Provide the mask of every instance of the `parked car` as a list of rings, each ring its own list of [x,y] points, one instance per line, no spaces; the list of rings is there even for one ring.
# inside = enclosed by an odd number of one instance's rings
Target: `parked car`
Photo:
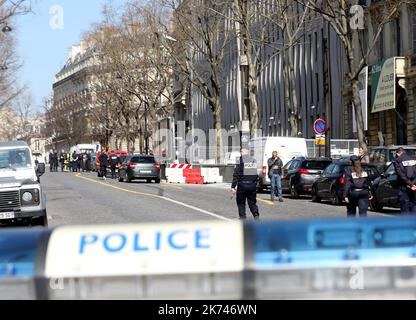
[[[278,151],[279,156],[282,160],[284,165],[290,160],[296,157],[307,157],[307,149],[306,140],[302,138],[284,137],[259,137],[250,140],[250,155],[256,159],[258,167],[258,173],[259,177],[258,190],[261,191],[266,188],[270,188],[271,182],[268,176],[268,159],[272,157],[273,151]]]
[[[391,163],[396,157],[396,152],[399,147],[403,147],[408,155],[416,155],[416,146],[404,145],[402,146],[390,146],[368,147],[368,152],[370,163],[376,165],[378,170],[383,173],[385,170]]]
[[[351,167],[351,161],[340,161],[329,165],[324,171],[321,177],[318,178],[313,185],[311,193],[312,195],[312,201],[316,202],[320,202],[322,200],[330,200],[333,205],[340,205],[343,201],[344,181],[344,173],[346,168]],[[373,181],[381,175],[375,166],[371,164],[362,164],[363,169],[366,171],[370,179]]]
[[[333,161],[329,158],[312,158],[298,157],[288,162],[283,168],[282,187],[284,192],[290,193],[292,199],[297,199],[301,195],[310,194],[313,183],[318,179],[323,172]]]
[[[397,183],[397,176],[394,165],[391,163],[383,173],[379,177],[374,180],[372,188],[373,194],[373,198],[370,204],[372,210],[377,211],[382,211],[383,207],[387,207],[400,208],[399,195],[399,187]]]
[[[46,197],[39,179],[45,172],[45,163],[35,163],[32,153],[26,142],[20,141],[15,142],[0,142],[0,226],[13,226],[21,224],[32,226],[48,226],[48,221],[46,207]]]
[[[137,179],[143,179],[150,183],[153,179],[156,183],[160,183],[160,164],[156,162],[155,157],[151,155],[137,154],[128,155],[123,162],[119,171],[119,181],[121,182],[125,181],[130,182]]]

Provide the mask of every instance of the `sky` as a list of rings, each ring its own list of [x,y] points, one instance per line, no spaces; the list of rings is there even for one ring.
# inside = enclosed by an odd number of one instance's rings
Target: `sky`
[[[18,54],[24,64],[20,72],[20,83],[27,86],[34,99],[33,108],[37,111],[42,111],[43,98],[51,95],[53,91],[52,86],[55,74],[59,72],[66,62],[68,57],[68,51],[71,45],[78,44],[83,34],[90,29],[92,23],[100,21],[102,5],[108,2],[104,0],[33,0],[33,13],[18,17],[12,26],[16,35],[18,42]]]

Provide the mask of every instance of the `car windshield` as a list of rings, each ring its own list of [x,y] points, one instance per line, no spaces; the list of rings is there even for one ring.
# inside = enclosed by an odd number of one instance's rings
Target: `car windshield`
[[[391,161],[390,162],[394,160],[395,158],[396,160],[396,150],[389,150],[389,160],[387,161]],[[406,154],[412,156],[414,156],[416,153],[416,149],[406,149],[405,147]]]
[[[308,169],[323,170],[332,162],[329,161],[306,161],[304,164],[304,168]]]
[[[0,150],[0,169],[13,168],[13,169],[20,168],[32,168],[30,153],[29,149],[25,148],[20,149]]]

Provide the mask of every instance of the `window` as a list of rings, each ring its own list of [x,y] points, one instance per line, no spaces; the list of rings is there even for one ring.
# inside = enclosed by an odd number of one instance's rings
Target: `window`
[[[297,160],[296,161],[295,160],[290,168],[290,170],[292,170],[299,169],[301,166],[301,161]]]
[[[335,165],[335,166],[332,172],[333,174],[337,174],[343,171],[345,167],[340,165]]]
[[[288,162],[284,167],[285,170],[289,170],[289,169],[293,162],[293,160],[292,160]]]
[[[139,156],[141,157],[133,157],[131,160],[132,163],[147,163],[147,164],[151,163],[155,163],[155,158],[153,157],[143,156]]]
[[[385,170],[384,175],[387,176],[391,176],[396,174],[395,168],[393,164],[392,164]]]
[[[416,12],[413,12],[413,22],[412,26],[413,38],[413,53],[416,53]]]
[[[320,170],[324,170],[332,162],[328,161],[306,161],[303,166],[305,169]]]
[[[325,175],[329,175],[333,173],[332,172],[337,165],[336,164],[332,164],[330,165],[325,169],[324,173]]]

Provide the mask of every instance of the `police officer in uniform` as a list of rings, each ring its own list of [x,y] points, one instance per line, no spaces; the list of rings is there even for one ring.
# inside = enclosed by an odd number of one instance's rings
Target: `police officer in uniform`
[[[257,168],[257,163],[255,159],[249,156],[249,152],[247,148],[243,147],[241,150],[241,154],[240,163],[236,167],[234,171],[232,184],[231,189],[232,193],[236,195],[236,199],[239,212],[239,219],[246,219],[246,199],[250,210],[256,220],[259,219],[259,211],[257,205],[257,198],[256,200],[257,192],[257,183],[258,179]]]
[[[410,214],[416,214],[416,158],[408,155],[402,147],[397,149],[396,155],[399,157],[393,163],[395,167],[398,178],[397,181],[400,189],[399,192],[399,199],[401,207],[401,213],[405,215]]]
[[[111,169],[111,173],[112,179],[115,179],[116,177],[116,168],[119,163],[120,163],[120,159],[116,154],[112,154],[109,158]]]
[[[107,156],[105,152],[102,152],[99,156],[100,169],[98,175],[98,176],[103,178],[103,180],[106,180],[106,174],[107,170],[108,160]]]
[[[343,198],[347,204],[347,217],[355,217],[356,213],[357,205],[359,209],[359,213],[360,217],[366,217],[369,204],[369,202],[372,198],[370,190],[371,185],[371,181],[366,171],[364,171],[361,165],[361,161],[360,157],[356,156],[352,156],[351,159],[352,164],[352,168],[345,168],[344,178],[345,182]]]

